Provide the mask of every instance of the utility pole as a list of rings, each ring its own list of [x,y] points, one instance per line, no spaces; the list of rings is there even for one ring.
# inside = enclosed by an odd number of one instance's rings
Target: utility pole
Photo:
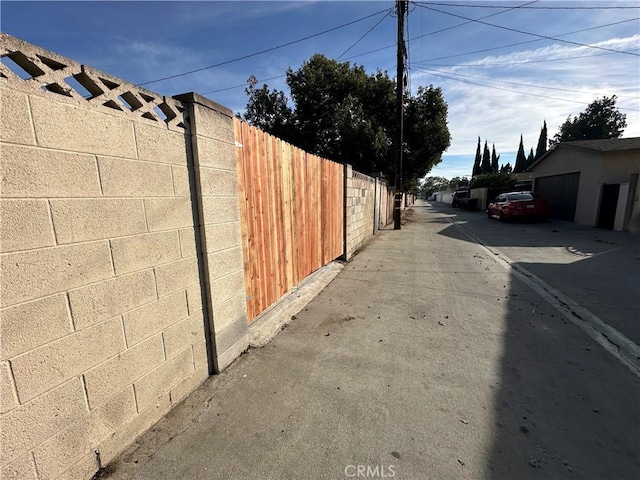
[[[395,175],[394,221],[394,230],[401,230],[401,210],[403,193],[402,162],[403,140],[403,115],[404,111],[403,104],[404,82],[404,61],[406,54],[404,35],[404,20],[407,9],[407,0],[396,0],[396,7],[398,20],[397,33],[397,75],[396,98],[396,124],[395,147],[396,160]]]

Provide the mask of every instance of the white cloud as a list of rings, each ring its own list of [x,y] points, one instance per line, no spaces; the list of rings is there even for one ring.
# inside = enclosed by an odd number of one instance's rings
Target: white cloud
[[[552,59],[600,53],[592,49],[557,44],[537,49],[521,51],[499,56],[492,55],[464,64],[471,65],[515,64],[510,67],[495,66],[480,68],[459,67],[437,70],[458,80],[451,80],[421,72],[412,74],[412,85],[431,83],[442,87],[449,109],[449,126],[452,136],[452,144],[445,158],[455,155],[474,155],[478,136],[495,144],[498,152],[515,152],[522,133],[526,151],[536,146],[542,122],[546,120],[550,139],[569,115],[576,115],[597,97],[618,95],[618,106],[627,116],[628,125],[624,136],[640,136],[640,97],[638,92],[640,67],[636,56],[618,54],[602,55],[580,59],[519,65],[514,63],[534,60]],[[620,50],[637,50],[640,34],[625,38],[615,38],[600,42],[598,46]],[[456,77],[452,74],[470,75],[483,78]],[[501,82],[511,82],[530,85],[515,85]]]

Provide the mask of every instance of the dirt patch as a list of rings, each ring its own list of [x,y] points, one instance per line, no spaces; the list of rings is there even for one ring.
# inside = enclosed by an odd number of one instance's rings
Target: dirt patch
[[[336,325],[341,325],[352,320],[356,319],[356,317],[347,315],[345,316],[333,316],[328,318],[321,323],[319,327],[320,329],[330,327]]]
[[[413,209],[414,208],[407,208],[402,212],[401,221],[402,224],[415,223],[415,218],[414,220],[415,213]]]

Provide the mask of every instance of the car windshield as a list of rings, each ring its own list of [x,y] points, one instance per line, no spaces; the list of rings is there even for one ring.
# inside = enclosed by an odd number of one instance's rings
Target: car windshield
[[[533,200],[533,196],[531,194],[527,193],[522,193],[520,194],[510,194],[507,196],[509,201],[526,201]]]

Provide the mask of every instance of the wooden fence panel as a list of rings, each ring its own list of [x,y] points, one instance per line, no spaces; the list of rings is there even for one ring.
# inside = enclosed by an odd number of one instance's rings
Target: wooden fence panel
[[[344,199],[343,166],[307,153],[234,118],[235,138],[239,145],[237,152],[238,182],[242,227],[245,282],[248,321],[252,321],[310,274],[343,254],[343,205]]]

